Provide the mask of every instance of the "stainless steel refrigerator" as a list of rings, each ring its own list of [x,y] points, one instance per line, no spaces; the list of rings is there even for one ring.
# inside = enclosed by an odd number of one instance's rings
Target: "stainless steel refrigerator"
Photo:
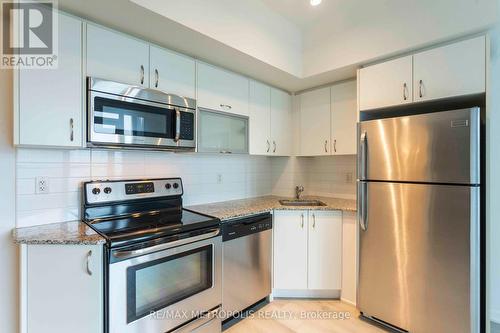
[[[364,121],[359,123],[358,172],[358,220],[360,228],[359,275],[358,286],[358,307],[363,316],[411,333],[479,333],[480,291],[480,126],[480,108],[458,110]]]

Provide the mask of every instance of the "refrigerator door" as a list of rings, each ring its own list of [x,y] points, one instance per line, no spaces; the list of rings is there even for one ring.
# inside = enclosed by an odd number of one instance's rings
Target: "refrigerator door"
[[[480,155],[479,146],[480,108],[472,108],[434,113],[382,119],[361,122],[359,126],[358,179],[365,180],[399,181],[441,183],[470,184],[479,184],[479,167]]]
[[[414,333],[442,332],[447,333],[479,333],[479,197],[479,188],[466,186],[371,182],[366,183],[360,182],[362,200],[360,216],[360,246],[358,306],[363,315]]]

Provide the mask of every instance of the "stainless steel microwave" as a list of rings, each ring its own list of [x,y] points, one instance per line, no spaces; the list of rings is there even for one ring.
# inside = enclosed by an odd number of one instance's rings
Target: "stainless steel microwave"
[[[172,150],[194,150],[196,143],[196,100],[166,93],[156,90],[88,77],[87,82],[87,95],[88,99],[87,108],[88,117],[87,136],[87,144],[91,147],[115,147]]]

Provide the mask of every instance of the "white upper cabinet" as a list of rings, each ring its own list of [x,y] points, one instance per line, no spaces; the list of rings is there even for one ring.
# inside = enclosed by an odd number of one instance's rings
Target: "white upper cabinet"
[[[143,41],[100,27],[91,24],[87,24],[87,76],[93,77],[135,85],[149,87],[149,44]]]
[[[242,76],[201,62],[197,62],[197,102],[199,107],[220,111],[243,115],[248,115],[249,111],[249,80]]]
[[[408,56],[379,64],[363,68],[359,72],[359,106],[360,110],[366,110],[386,107],[400,105],[412,102],[412,56]]]
[[[342,286],[342,211],[309,211],[309,235],[308,258],[308,289],[321,290],[340,290]]]
[[[331,111],[332,145],[331,150],[333,155],[352,155],[357,153],[357,140],[356,136],[357,130],[357,94],[356,81],[351,81],[331,86]]]
[[[82,146],[83,138],[82,132],[83,128],[83,109],[84,103],[83,99],[84,79],[82,71],[82,21],[59,13],[58,53],[58,69],[19,70],[17,77],[18,83],[15,87],[17,91],[15,126],[15,143],[21,145],[53,146],[74,148]]]
[[[150,88],[162,90],[163,92],[191,98],[195,99],[195,92],[196,88],[195,81],[196,77],[195,70],[196,67],[194,59],[170,51],[153,45],[150,45]]]
[[[424,101],[442,98],[483,93],[485,92],[486,47],[485,44],[485,37],[481,36],[476,38],[415,54],[413,62],[414,66],[414,97],[415,101]]]
[[[292,107],[291,96],[285,92],[271,87],[271,124],[272,154],[278,156],[290,156],[292,153],[292,113],[291,115]]]
[[[330,155],[330,126],[331,122],[330,113],[330,87],[307,92],[300,95],[300,146],[300,155],[305,156],[313,156]]]
[[[271,140],[271,87],[255,81],[250,81],[249,112],[249,153],[255,155],[268,155],[272,153]]]
[[[307,249],[308,245],[307,218],[308,211],[290,211],[282,210],[274,212],[273,218],[274,222],[273,231],[273,266],[273,289],[307,289]]]

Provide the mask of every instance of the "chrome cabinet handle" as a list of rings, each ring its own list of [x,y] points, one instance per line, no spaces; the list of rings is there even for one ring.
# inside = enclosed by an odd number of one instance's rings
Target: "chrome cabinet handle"
[[[301,227],[303,230],[304,226],[304,215],[302,212],[301,217]]]
[[[158,69],[155,69],[155,88],[158,88],[159,82],[159,73]]]
[[[313,220],[312,228],[314,229],[315,227],[316,221],[315,214],[312,214]]]
[[[268,140],[266,140],[267,144],[267,151],[265,152],[269,153],[270,151],[270,141]]]
[[[421,99],[423,96],[423,80],[420,80],[419,83],[419,95]]]
[[[276,143],[273,139],[273,153],[276,153],[277,145],[276,147]]]
[[[144,67],[142,64],[140,67],[141,72],[140,81],[141,86],[143,83],[144,85],[144,80],[145,76]]]
[[[70,118],[70,141],[74,142],[74,119],[72,118]]]
[[[328,152],[327,148],[328,142],[328,140],[325,140],[324,146],[325,152],[326,154]]]
[[[357,218],[360,226],[363,231],[366,231],[368,226],[367,215],[367,203],[368,199],[367,190],[367,183],[362,181],[361,180],[358,184],[358,188],[357,209]]]
[[[367,177],[367,135],[366,131],[361,134],[360,141],[360,163],[359,174],[359,178],[365,180]]]
[[[335,138],[334,143],[334,151],[336,154],[337,150],[336,145],[337,140]]]
[[[232,152],[227,150],[221,150],[220,153],[223,154],[232,154]]]
[[[220,107],[224,109],[232,109],[232,106],[227,104],[220,104]]]
[[[180,140],[180,134],[181,128],[180,130],[181,124],[181,112],[178,110],[180,109],[175,109],[176,114],[175,131],[176,129],[175,134],[174,141],[177,142]]]
[[[86,258],[86,271],[89,276],[92,276],[93,274],[93,273],[90,268],[90,261],[92,254],[92,250],[88,251]]]
[[[403,88],[403,96],[405,102],[408,98],[407,93],[407,83],[404,83]]]

